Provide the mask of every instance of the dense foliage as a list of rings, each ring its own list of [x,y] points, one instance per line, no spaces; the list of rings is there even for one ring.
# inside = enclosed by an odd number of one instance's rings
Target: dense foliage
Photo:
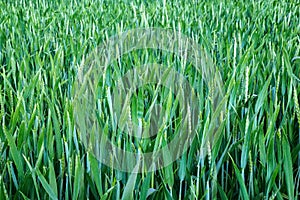
[[[100,199],[147,199],[234,199],[299,199],[300,181],[300,94],[300,5],[298,1],[277,1],[273,0],[245,1],[168,1],[149,2],[140,0],[113,2],[94,0],[72,1],[0,1],[0,195],[0,199]],[[200,156],[201,140],[206,124],[210,123],[211,115],[205,86],[200,87],[202,103],[199,119],[199,125],[196,138],[189,150],[177,161],[163,169],[148,173],[133,174],[117,171],[101,164],[83,145],[73,117],[73,88],[80,65],[94,49],[109,37],[124,31],[139,27],[158,27],[178,30],[195,39],[210,55],[221,74],[228,100],[221,127],[221,134],[216,145],[207,144],[208,154],[205,158]],[[121,60],[122,64],[111,63],[122,68],[123,73],[132,67],[131,61],[138,62],[139,58],[158,61],[164,64],[172,63],[174,58],[165,52],[153,51],[134,51]],[[136,95],[136,101],[145,99],[146,93]],[[190,71],[188,67],[181,72],[189,78]],[[155,88],[149,86],[143,90],[152,92]],[[101,117],[109,119],[109,114]]]

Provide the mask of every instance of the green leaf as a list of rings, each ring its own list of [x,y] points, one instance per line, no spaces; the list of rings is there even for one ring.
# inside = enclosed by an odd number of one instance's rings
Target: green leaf
[[[142,185],[140,191],[141,195],[140,193],[140,199],[142,200],[146,200],[146,199],[148,195],[147,191],[150,189],[150,183],[151,177],[151,173],[147,173],[146,177],[143,180]]]
[[[130,175],[123,192],[122,199],[123,200],[129,200],[133,199],[133,194],[134,190],[137,177],[137,171],[139,168],[139,162],[138,162],[134,169],[134,172]]]
[[[40,170],[36,170],[36,171],[38,178],[42,184],[43,187],[48,194],[50,198],[54,200],[58,200],[57,196],[42,174],[38,171]]]
[[[52,189],[56,196],[58,195],[57,188],[56,176],[55,171],[53,166],[53,162],[52,164],[51,160],[49,160],[49,182]]]
[[[238,181],[240,186],[241,194],[244,200],[249,200],[249,196],[246,189],[245,183],[240,172],[238,168],[234,162],[233,158],[229,155],[232,161],[232,162],[236,176],[236,177]]]
[[[73,200],[77,199],[80,191],[80,189],[82,182],[83,175],[83,171],[80,160],[79,156],[77,154],[75,164],[75,174],[73,188],[73,193],[72,198]]]
[[[10,153],[16,166],[18,173],[19,180],[22,180],[24,175],[24,171],[23,167],[22,158],[20,153],[17,148],[14,140],[13,137],[10,132],[6,130],[4,123],[3,125],[4,129],[4,133],[8,143],[10,147]]]
[[[258,112],[264,103],[267,99],[268,91],[268,89],[272,76],[271,74],[260,91],[259,95],[258,93],[258,98],[256,103],[255,106],[255,113],[259,113]]]
[[[187,158],[187,152],[184,152],[181,159],[180,158],[179,164],[179,168],[178,172],[179,180],[182,181],[184,180],[186,173],[186,167],[187,161],[186,156]]]
[[[275,168],[269,180],[267,188],[266,199],[268,199],[268,197],[269,193],[274,185],[275,181],[276,178],[280,168],[280,167],[279,163]]]
[[[293,169],[290,146],[287,140],[286,134],[285,136],[283,133],[282,141],[283,157],[284,160],[283,161],[284,167],[283,165],[285,175],[285,179],[287,187],[288,192],[288,196],[290,200],[293,200],[294,198],[294,191]]]
[[[88,158],[91,165],[92,178],[95,182],[98,192],[100,196],[103,194],[102,188],[101,175],[101,170],[99,166],[98,159],[97,161],[95,157],[94,159],[94,156],[90,153],[88,153]]]

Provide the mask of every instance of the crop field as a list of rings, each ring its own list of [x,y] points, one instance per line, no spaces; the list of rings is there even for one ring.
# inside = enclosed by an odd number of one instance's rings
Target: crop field
[[[0,2],[0,199],[184,199],[300,199],[300,2],[296,0],[285,1],[265,0],[236,1],[224,0],[202,1],[193,0],[155,1],[137,0],[131,1],[81,0],[22,0],[18,1],[4,0]]]

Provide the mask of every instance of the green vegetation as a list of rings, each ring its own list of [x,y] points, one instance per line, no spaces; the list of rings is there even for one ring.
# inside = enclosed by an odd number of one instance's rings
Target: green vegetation
[[[100,0],[66,1],[49,2],[45,0],[30,1],[0,1],[0,199],[147,199],[299,199],[300,183],[300,86],[300,1],[221,1],[170,1],[148,2],[139,0],[114,3]],[[117,171],[103,165],[85,147],[75,126],[73,100],[74,85],[80,65],[96,47],[111,36],[137,27],[157,27],[177,30],[196,40],[211,56],[223,79],[224,90],[228,95],[224,117],[219,130],[221,134],[215,145],[207,144],[208,155],[203,159],[200,152],[203,136],[212,116],[207,88],[203,82],[197,86],[200,96],[200,106],[199,125],[196,138],[189,149],[181,158],[165,168],[154,172],[134,174]],[[191,81],[197,79],[201,83],[201,74],[194,74],[189,65],[180,65],[181,60],[165,52],[146,50],[138,50],[129,53],[117,62],[112,63],[112,70],[108,72],[114,77],[118,73],[123,74],[135,64],[146,61],[156,61],[168,66],[172,63],[177,63],[174,67]],[[130,115],[144,117],[147,105],[142,99],[151,98],[156,86],[147,86],[132,99],[133,103],[139,105]],[[105,121],[109,133],[112,126],[107,104],[103,101],[103,113],[100,117]],[[175,98],[162,90],[157,104],[163,104]],[[137,144],[127,139],[123,148],[131,149]],[[114,88],[113,78],[107,84]],[[102,95],[108,91],[101,91]]]

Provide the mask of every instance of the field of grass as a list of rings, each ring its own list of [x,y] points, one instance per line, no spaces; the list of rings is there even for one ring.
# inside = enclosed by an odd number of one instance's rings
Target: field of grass
[[[14,1],[0,1],[0,199],[235,199],[300,199],[300,4],[298,0],[284,1],[267,0],[249,1],[231,1],[227,0],[203,1],[144,1],[140,0],[113,2],[99,0],[67,1],[26,0]],[[210,93],[201,75],[191,70],[191,66],[170,53],[157,50],[134,50],[111,64],[111,70],[107,71],[107,80],[99,93],[101,100],[102,111],[99,115],[99,120],[115,143],[123,141],[120,147],[133,151],[140,147],[144,151],[149,151],[152,143],[159,146],[171,140],[177,123],[175,115],[179,113],[173,110],[169,117],[174,119],[175,128],[170,128],[164,138],[159,136],[143,143],[115,131],[107,96],[109,89],[115,87],[114,78],[124,74],[136,64],[155,61],[165,66],[172,66],[196,87],[199,94],[199,116],[196,137],[188,150],[177,160],[164,168],[151,172],[133,173],[120,171],[102,164],[93,153],[84,145],[74,117],[74,89],[79,69],[91,52],[110,37],[131,29],[155,27],[179,31],[195,40],[209,55],[222,77],[226,111],[222,113],[218,134],[213,144],[203,142],[207,129],[213,116],[210,99]],[[153,99],[153,92],[158,91],[157,104],[163,105],[175,101],[176,97],[157,87],[149,85],[140,89],[131,100],[136,108],[131,111],[132,120],[139,118],[144,122],[149,99]],[[203,157],[200,148],[206,146],[207,154]]]

